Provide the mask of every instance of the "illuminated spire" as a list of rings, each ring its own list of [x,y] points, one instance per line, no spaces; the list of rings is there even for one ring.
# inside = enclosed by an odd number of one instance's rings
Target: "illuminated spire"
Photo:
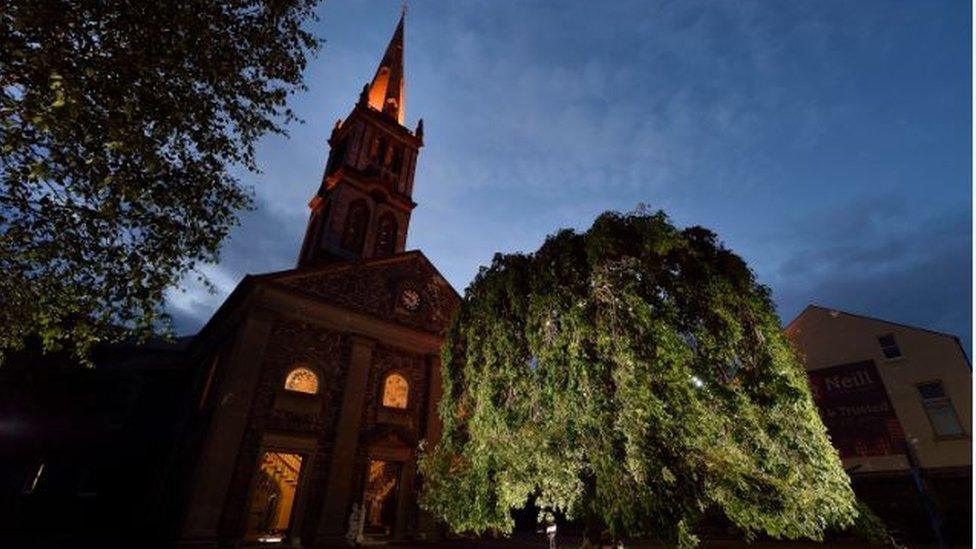
[[[368,103],[371,108],[384,112],[394,118],[403,126],[405,118],[405,101],[403,63],[403,41],[405,10],[403,8],[399,22],[368,90]]]

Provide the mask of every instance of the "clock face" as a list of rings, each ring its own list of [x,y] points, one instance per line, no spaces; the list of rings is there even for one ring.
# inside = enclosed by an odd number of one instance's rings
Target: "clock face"
[[[401,304],[407,311],[416,312],[420,307],[422,303],[422,299],[420,295],[416,290],[410,289],[406,289],[402,291],[400,298]]]

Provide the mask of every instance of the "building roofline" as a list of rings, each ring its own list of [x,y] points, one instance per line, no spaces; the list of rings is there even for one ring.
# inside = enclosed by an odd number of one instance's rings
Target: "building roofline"
[[[189,356],[193,356],[217,325],[248,295],[251,288],[266,282],[275,282],[280,279],[313,274],[346,270],[358,267],[389,263],[394,263],[418,257],[427,263],[461,302],[462,297],[431,261],[420,251],[416,249],[381,258],[370,258],[347,261],[342,261],[309,267],[288,269],[255,275],[246,274],[197,333],[191,336],[184,349]],[[324,300],[340,308],[345,308],[351,311],[362,312],[330,301]],[[286,288],[281,285],[275,284],[276,288]]]
[[[788,329],[802,316],[810,309],[818,309],[830,312],[835,311],[849,316],[883,323],[909,329],[922,331],[959,340],[956,335],[927,328],[892,321],[884,319],[856,313],[852,313],[841,309],[823,306],[812,303],[806,307],[792,320],[784,327],[784,330]]]
[[[970,371],[972,371],[972,363],[960,339],[957,335],[912,325],[892,321],[866,315],[848,312],[840,309],[827,307],[811,303],[809,304],[783,328],[784,332],[789,330],[795,323],[811,309],[818,309],[830,312],[835,311],[853,317],[882,323],[903,328],[925,332],[935,335],[951,338],[957,345]]]
[[[202,345],[204,345],[218,325],[226,318],[235,307],[239,306],[241,301],[245,299],[255,284],[255,277],[248,274],[243,277],[229,294],[201,327],[192,337],[185,350],[189,359],[197,355]]]
[[[788,331],[801,317],[805,315],[808,310],[816,306],[812,304],[809,304],[782,328],[784,332]]]
[[[334,272],[361,267],[373,266],[388,263],[395,263],[418,257],[427,263],[431,268],[447,285],[458,298],[462,297],[449,281],[420,249],[412,249],[389,256],[337,261],[336,262],[304,267],[299,267],[255,275],[246,275],[256,282],[316,274],[328,272]]]

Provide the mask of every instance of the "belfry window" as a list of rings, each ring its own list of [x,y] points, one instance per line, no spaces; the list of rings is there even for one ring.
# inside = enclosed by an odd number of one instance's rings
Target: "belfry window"
[[[376,239],[374,255],[378,257],[393,255],[395,252],[398,229],[397,223],[392,214],[386,213],[380,217]]]
[[[347,210],[341,243],[341,247],[345,250],[359,255],[362,251],[369,220],[369,209],[364,199],[360,199],[353,202]]]
[[[378,157],[383,146],[383,142],[381,140],[378,136],[374,136],[370,142],[370,145],[368,153],[368,157],[371,163],[376,163]]]
[[[406,409],[408,404],[409,389],[409,385],[404,376],[394,373],[387,376],[383,385],[382,405],[389,408]]]
[[[292,370],[286,378],[284,386],[285,390],[309,394],[318,394],[319,382],[318,377],[314,372],[307,368],[303,367],[299,367]]]

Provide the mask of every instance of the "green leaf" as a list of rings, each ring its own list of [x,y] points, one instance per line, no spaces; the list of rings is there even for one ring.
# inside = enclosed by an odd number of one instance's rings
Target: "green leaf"
[[[5,0],[0,25],[0,52],[0,73],[10,85],[0,97],[0,148],[4,161],[0,169],[0,196],[4,197],[0,238],[0,358],[5,359],[29,341],[38,341],[45,351],[66,351],[84,362],[95,345],[169,330],[163,310],[165,292],[185,280],[200,262],[215,261],[222,241],[237,221],[236,212],[251,205],[251,193],[230,171],[237,164],[255,169],[254,144],[267,132],[280,133],[294,118],[284,101],[288,93],[303,88],[302,72],[319,42],[303,26],[314,19],[317,0],[292,0],[270,3],[233,0],[216,3],[75,1],[52,17],[31,0]]]

